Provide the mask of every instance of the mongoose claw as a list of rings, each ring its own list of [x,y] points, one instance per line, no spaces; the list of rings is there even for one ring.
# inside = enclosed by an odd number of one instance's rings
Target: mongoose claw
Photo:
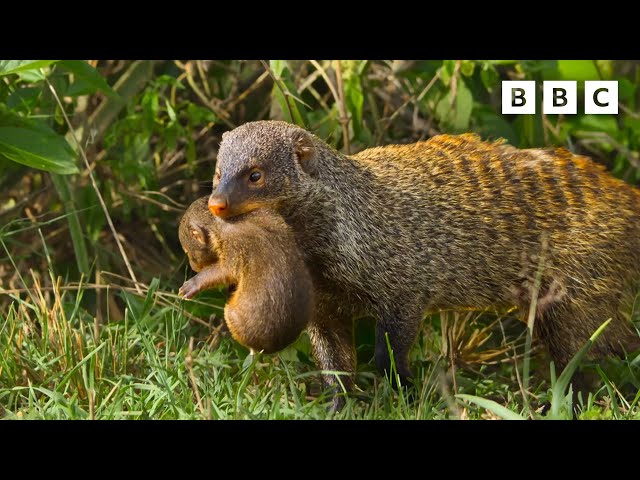
[[[194,297],[200,290],[194,278],[192,278],[184,282],[184,284],[180,287],[179,291],[179,295],[186,299],[190,299]]]

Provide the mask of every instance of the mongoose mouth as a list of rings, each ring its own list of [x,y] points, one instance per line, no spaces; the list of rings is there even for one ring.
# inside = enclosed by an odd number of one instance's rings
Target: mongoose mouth
[[[237,289],[237,284],[231,284],[227,286],[227,288],[226,292],[228,297],[232,296],[235,292]]]

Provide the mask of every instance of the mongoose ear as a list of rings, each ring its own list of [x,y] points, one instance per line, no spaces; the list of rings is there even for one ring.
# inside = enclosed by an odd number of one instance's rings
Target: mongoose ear
[[[196,222],[189,222],[189,231],[191,234],[200,244],[205,245],[207,244],[207,237],[205,229],[201,225]]]
[[[294,147],[294,153],[297,161],[305,172],[311,174],[311,175],[315,173],[317,164],[316,153],[316,149],[310,136],[307,132],[301,131],[296,131],[293,135],[292,139]]]

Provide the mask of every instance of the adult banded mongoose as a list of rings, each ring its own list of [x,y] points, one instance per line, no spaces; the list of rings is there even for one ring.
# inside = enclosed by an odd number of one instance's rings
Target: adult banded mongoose
[[[293,233],[290,228],[278,214],[264,210],[257,210],[229,221],[223,221],[211,215],[207,209],[207,197],[202,197],[193,202],[182,217],[179,228],[179,239],[193,270],[199,273],[184,283],[179,293],[186,298],[191,298],[201,291],[221,285],[231,285],[235,287],[225,307],[224,318],[234,339],[243,345],[257,351],[272,353],[282,349],[296,340],[307,324],[313,313],[313,288],[311,278],[297,247]]]
[[[249,122],[225,134],[219,149],[213,191],[208,203],[211,213],[226,220],[264,206],[279,211],[295,232],[297,242],[312,275],[317,296],[316,313],[308,328],[316,359],[321,369],[354,372],[355,356],[352,334],[352,315],[369,314],[377,317],[376,364],[381,371],[389,371],[390,362],[384,333],[388,334],[400,376],[411,377],[407,356],[425,312],[464,307],[517,307],[527,316],[539,265],[542,269],[538,291],[534,334],[546,345],[557,367],[563,368],[594,331],[609,318],[613,320],[590,351],[594,357],[615,354],[640,347],[637,334],[630,320],[640,281],[640,191],[611,175],[590,159],[559,148],[520,150],[500,141],[487,143],[474,134],[436,136],[420,143],[371,148],[351,156],[341,154],[302,128],[280,121]]]

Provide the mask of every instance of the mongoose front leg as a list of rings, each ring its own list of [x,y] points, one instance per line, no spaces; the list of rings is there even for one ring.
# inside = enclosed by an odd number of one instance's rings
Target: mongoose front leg
[[[179,294],[188,300],[202,291],[222,285],[227,285],[233,282],[227,271],[216,264],[216,265],[207,266],[196,275],[185,282],[179,289]]]
[[[307,329],[311,342],[315,360],[320,369],[330,371],[347,372],[347,375],[339,375],[339,381],[335,374],[323,374],[322,379],[324,384],[335,392],[332,402],[331,411],[341,410],[345,403],[344,395],[338,395],[343,393],[342,385],[348,393],[353,387],[353,376],[355,369],[355,348],[353,342],[353,323],[350,315],[341,314],[334,309],[317,307],[314,321],[310,323]]]
[[[391,378],[391,359],[389,353],[389,348],[387,342],[387,335],[393,355],[395,366],[395,371],[400,377],[401,384],[406,385],[412,375],[410,370],[408,357],[410,349],[416,338],[418,330],[420,315],[402,313],[384,313],[377,322],[375,352],[375,360],[376,366],[381,373],[387,375],[394,386],[397,386],[396,378]]]

